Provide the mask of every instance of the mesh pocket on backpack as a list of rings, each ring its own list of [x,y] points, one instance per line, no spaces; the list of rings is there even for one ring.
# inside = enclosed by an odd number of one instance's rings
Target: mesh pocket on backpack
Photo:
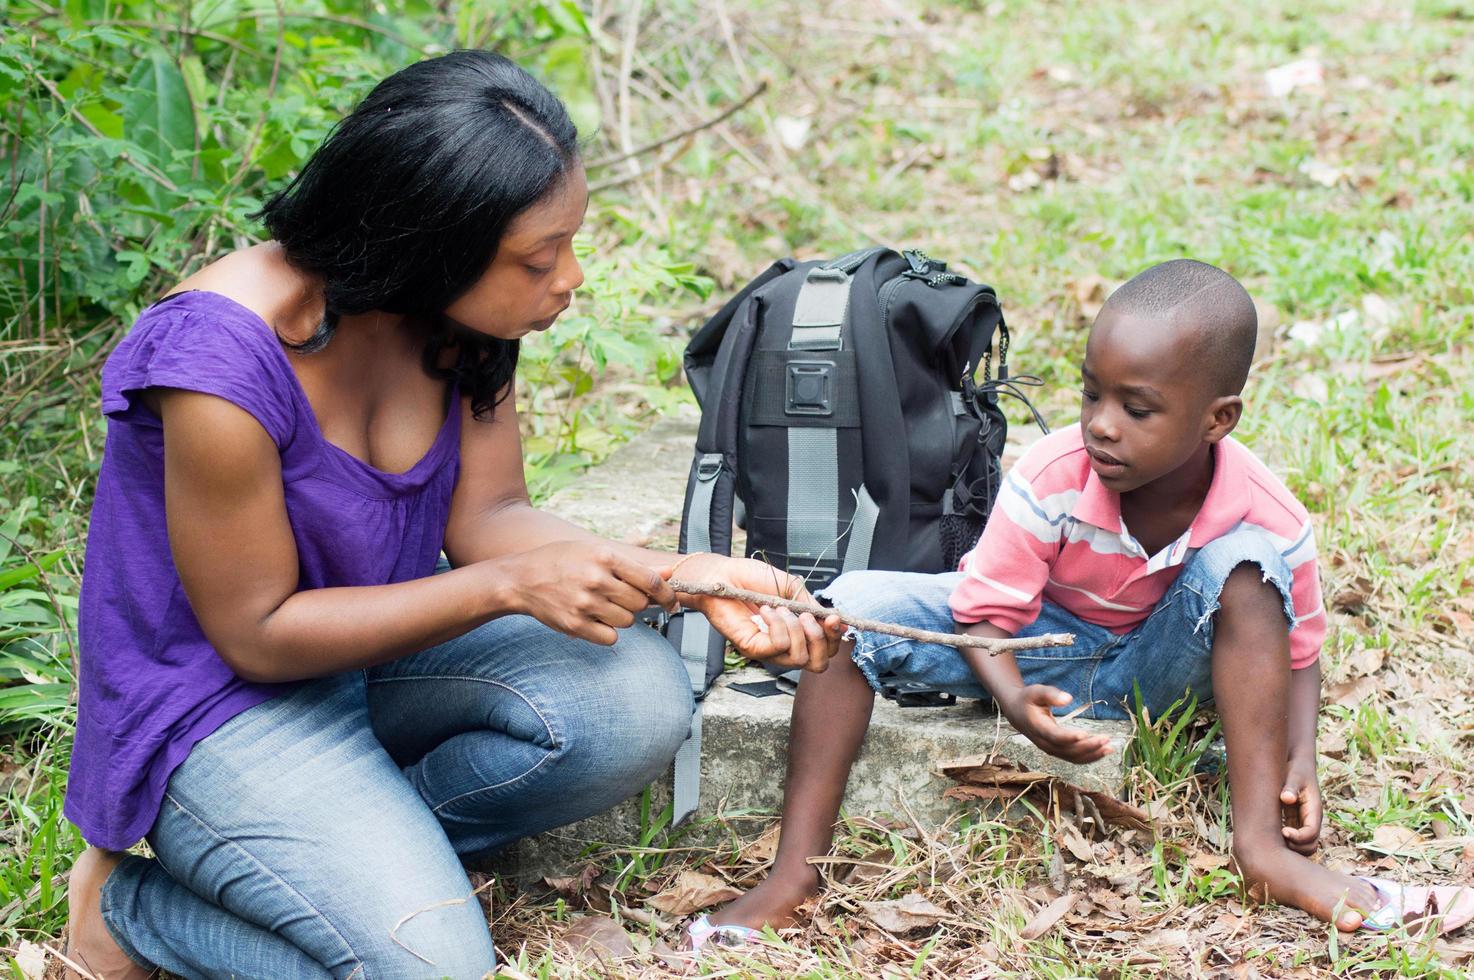
[[[938,527],[943,557],[948,571],[955,570],[963,557],[977,542],[985,523],[984,518],[952,513],[942,515],[939,520]]]

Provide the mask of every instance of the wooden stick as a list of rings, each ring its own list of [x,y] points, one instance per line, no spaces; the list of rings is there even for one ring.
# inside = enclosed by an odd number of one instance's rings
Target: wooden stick
[[[961,648],[987,649],[993,655],[1006,651],[1073,645],[1075,638],[1073,633],[1047,634],[1034,637],[999,639],[956,633],[935,632],[848,615],[841,610],[738,588],[722,583],[698,583],[672,578],[669,583],[674,591],[681,593],[735,599],[753,604],[785,608],[797,614],[810,613],[821,622],[829,616],[838,615],[843,623],[857,630],[899,636],[920,642],[941,644]]]

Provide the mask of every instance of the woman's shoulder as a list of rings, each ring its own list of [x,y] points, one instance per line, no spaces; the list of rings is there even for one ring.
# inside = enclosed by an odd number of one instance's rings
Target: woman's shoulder
[[[235,313],[247,313],[277,338],[299,342],[313,335],[322,317],[322,300],[311,279],[289,265],[279,244],[268,242],[226,254],[188,277],[166,293],[160,304],[191,293],[216,306],[233,308]]]
[[[279,444],[289,440],[296,414],[296,381],[273,322],[288,293],[281,286],[261,290],[258,258],[235,252],[190,277],[145,310],[103,366],[102,405],[104,413],[115,418],[130,418],[140,403],[139,396],[150,388],[177,388],[217,395],[237,404],[259,418]]]
[[[278,347],[283,339],[295,341],[311,336],[321,317],[321,304],[312,310],[312,295],[305,278],[287,265],[274,242],[231,252],[190,275],[141,312],[120,348],[148,346],[167,334],[172,341],[201,345],[243,341],[252,346],[267,344]]]

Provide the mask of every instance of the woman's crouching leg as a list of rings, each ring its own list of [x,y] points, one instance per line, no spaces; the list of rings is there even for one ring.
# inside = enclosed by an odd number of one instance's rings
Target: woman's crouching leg
[[[594,815],[639,792],[667,768],[690,729],[693,701],[689,679],[676,651],[659,635],[643,625],[622,630],[614,647],[605,647],[558,633],[532,619],[518,616],[499,619],[448,643],[369,672],[370,708],[376,732],[430,807],[460,855],[474,855],[496,850],[518,839]]]
[[[414,976],[480,977],[495,967],[495,953],[484,913],[442,828],[370,731],[361,673],[315,682],[239,715],[200,743],[173,776],[149,839],[157,860],[125,862],[104,887],[104,916],[122,946],[185,976],[323,976],[364,978]]]

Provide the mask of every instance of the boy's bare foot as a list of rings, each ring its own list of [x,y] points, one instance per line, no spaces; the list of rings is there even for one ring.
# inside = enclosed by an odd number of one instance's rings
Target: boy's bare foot
[[[69,878],[69,916],[66,951],[67,957],[96,977],[106,980],[146,980],[154,974],[154,970],[136,963],[115,942],[103,921],[101,910],[101,892],[103,884],[125,855],[90,847],[76,861]],[[69,968],[64,975],[69,980],[76,980],[78,975]]]
[[[1343,932],[1359,929],[1366,917],[1382,904],[1375,888],[1366,881],[1328,869],[1291,850],[1281,841],[1271,841],[1261,845],[1235,845],[1236,861],[1252,897],[1297,907],[1323,921],[1332,922]]]
[[[711,923],[721,925],[739,925],[757,929],[770,926],[776,929],[792,925],[796,920],[794,912],[804,902],[818,894],[820,887],[819,875],[815,868],[806,864],[801,871],[785,874],[776,870],[764,881],[710,916]]]

